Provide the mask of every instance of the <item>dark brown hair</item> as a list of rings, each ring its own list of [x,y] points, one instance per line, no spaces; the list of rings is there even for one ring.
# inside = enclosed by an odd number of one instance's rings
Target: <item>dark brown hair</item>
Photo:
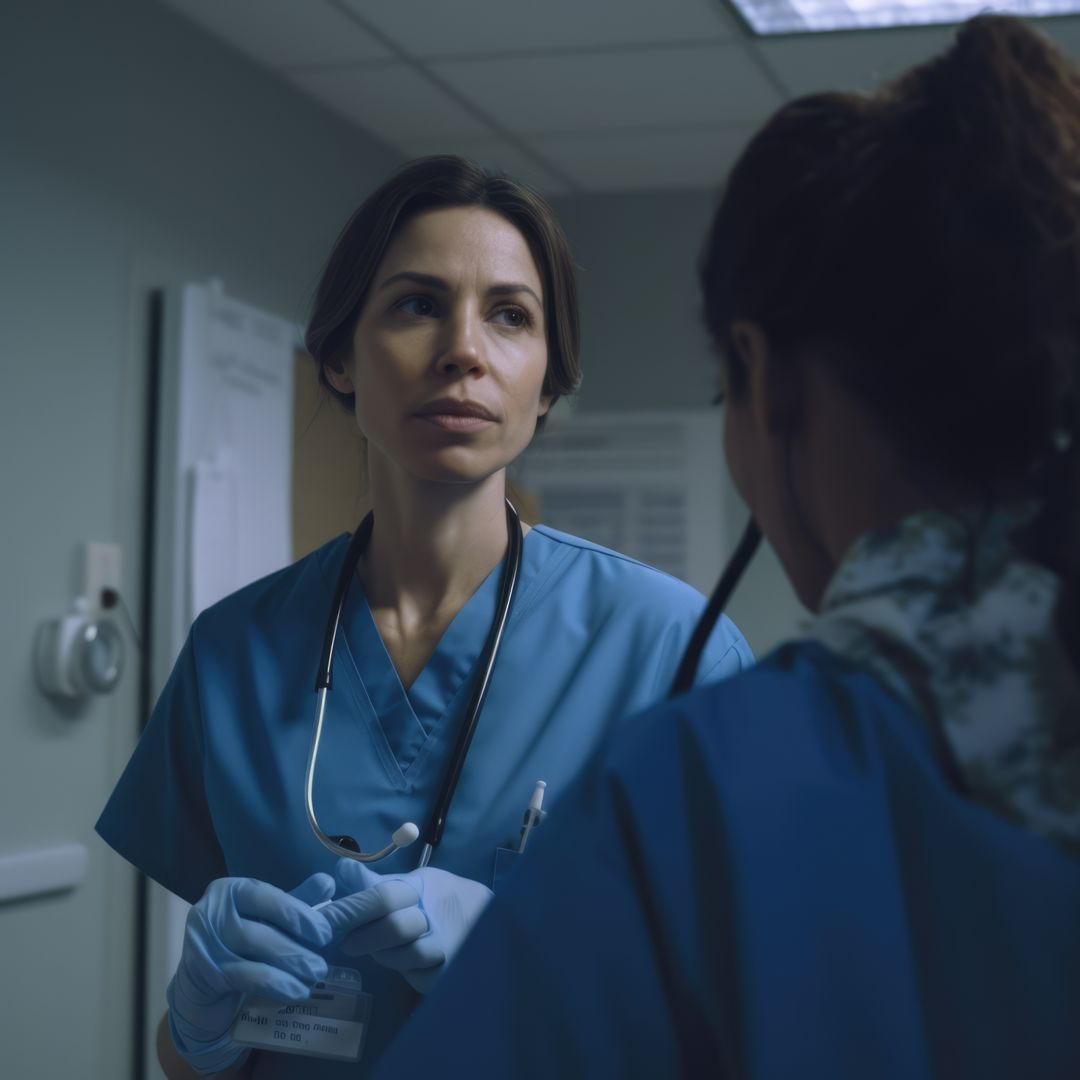
[[[1080,77],[1067,58],[1039,34],[1014,18],[981,15],[962,26],[946,54],[912,70],[874,95],[826,94],[805,97],[782,107],[750,143],[733,171],[713,224],[701,268],[706,320],[724,356],[730,392],[738,396],[745,376],[729,337],[735,319],[759,323],[779,358],[795,346],[812,346],[871,410],[913,463],[986,491],[988,498],[1017,485],[1042,499],[1043,511],[1031,534],[1032,554],[1064,576],[1072,590],[1059,609],[1061,629],[1072,654],[1080,659],[1080,605],[1077,600],[1080,542],[1076,509],[1080,498]]]
[[[321,277],[305,335],[305,345],[318,365],[321,385],[352,412],[355,395],[338,393],[326,380],[326,367],[338,370],[350,354],[355,327],[375,273],[390,243],[408,220],[428,210],[455,207],[481,207],[499,214],[517,228],[527,242],[543,284],[548,357],[543,393],[555,399],[575,391],[580,381],[580,334],[575,271],[568,243],[549,205],[529,187],[504,176],[496,175],[463,158],[448,154],[417,159],[407,164],[366,199],[349,220],[335,243]]]

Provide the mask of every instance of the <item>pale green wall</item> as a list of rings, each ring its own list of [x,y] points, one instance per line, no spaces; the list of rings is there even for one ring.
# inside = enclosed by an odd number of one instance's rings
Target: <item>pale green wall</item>
[[[582,312],[584,378],[578,406],[583,409],[700,408],[715,394],[714,367],[702,321],[696,274],[697,255],[712,211],[713,197],[709,192],[686,191],[568,197],[552,201],[570,241],[577,265]]]
[[[70,895],[0,907],[0,948],[5,990],[0,1018],[0,1075],[25,1080],[124,1080],[130,1039],[133,875],[91,833],[94,819],[134,741],[136,680],[129,677],[117,695],[69,717],[37,694],[30,670],[31,643],[38,621],[67,607],[73,553],[80,540],[113,540],[125,547],[125,592],[137,595],[144,443],[145,306],[148,288],[194,279],[220,277],[230,293],[292,319],[299,317],[322,259],[349,211],[400,159],[150,0],[6,0],[0,19],[0,457],[0,592],[5,615],[0,678],[0,854],[79,839],[91,848],[90,880]]]
[[[714,207],[714,196],[711,192],[681,191],[565,198],[553,203],[568,236],[579,268],[583,338],[583,384],[577,407],[583,410],[702,408],[715,394],[715,363],[702,322],[696,272],[697,258]],[[729,611],[759,657],[791,634],[805,616],[773,552],[764,544],[733,598]],[[717,575],[737,541],[747,514],[728,479],[724,461],[716,462],[717,472],[723,477],[725,505],[728,509],[725,535],[718,540],[716,556]]]

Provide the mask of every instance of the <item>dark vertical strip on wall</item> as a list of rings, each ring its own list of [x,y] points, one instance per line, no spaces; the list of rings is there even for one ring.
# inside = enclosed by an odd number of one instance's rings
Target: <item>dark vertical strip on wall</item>
[[[145,344],[148,367],[143,488],[143,530],[141,588],[142,602],[140,630],[143,644],[139,664],[138,727],[141,734],[149,718],[153,703],[152,671],[154,612],[155,535],[159,412],[164,294],[155,290],[149,297],[148,339]],[[148,878],[140,871],[136,877],[135,935],[132,1014],[133,1018],[133,1080],[145,1080],[147,1047],[148,907]]]

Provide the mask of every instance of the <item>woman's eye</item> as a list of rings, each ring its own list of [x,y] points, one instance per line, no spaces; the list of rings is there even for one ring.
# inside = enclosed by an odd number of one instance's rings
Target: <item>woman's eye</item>
[[[417,317],[428,317],[435,313],[435,305],[430,298],[422,296],[410,296],[398,302],[395,309]]]
[[[512,306],[499,309],[495,314],[495,319],[510,327],[519,328],[529,325],[530,319],[528,314],[523,308]]]

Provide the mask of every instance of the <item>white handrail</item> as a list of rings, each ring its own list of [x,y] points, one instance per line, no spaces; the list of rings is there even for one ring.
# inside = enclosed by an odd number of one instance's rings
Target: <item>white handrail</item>
[[[85,879],[88,861],[87,847],[80,843],[70,843],[53,847],[0,855],[0,902],[21,900],[40,895],[74,888]]]

